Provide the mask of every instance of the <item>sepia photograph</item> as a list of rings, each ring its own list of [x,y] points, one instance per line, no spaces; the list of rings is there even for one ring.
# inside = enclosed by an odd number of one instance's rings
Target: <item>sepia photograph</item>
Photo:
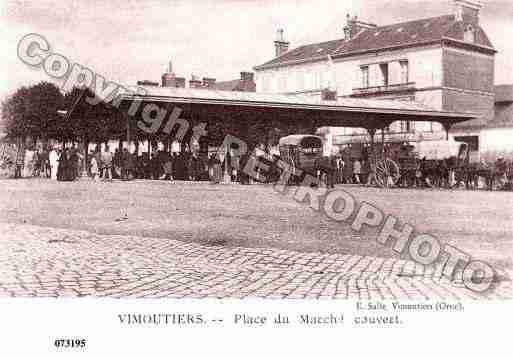
[[[37,305],[83,307],[84,317],[94,306],[110,303],[117,327],[167,325],[222,328],[264,327],[269,324],[294,327],[399,328],[407,330],[411,322],[401,316],[426,313],[470,315],[469,305],[485,312],[512,305],[513,287],[513,2],[506,0],[352,0],[196,0],[93,0],[89,1],[9,0],[1,2],[0,125],[0,301],[28,308]],[[94,339],[68,330],[46,340],[44,351],[92,351]],[[292,311],[304,304],[318,309],[274,316],[265,309],[275,305]],[[151,303],[173,304],[168,315],[151,309]],[[256,311],[251,314],[215,304],[224,301]],[[146,312],[114,309],[132,303],[147,306]],[[214,308],[197,314],[194,304]]]

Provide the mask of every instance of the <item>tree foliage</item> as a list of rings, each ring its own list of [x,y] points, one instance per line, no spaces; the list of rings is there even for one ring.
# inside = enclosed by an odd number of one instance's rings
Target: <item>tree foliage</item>
[[[2,102],[2,117],[5,122],[5,128],[8,136],[12,138],[19,137],[46,138],[53,137],[59,132],[60,124],[60,120],[57,111],[63,106],[63,96],[59,89],[53,84],[48,82],[43,82],[29,87],[22,87]]]
[[[62,141],[88,141],[103,142],[121,135],[126,127],[122,123],[122,117],[118,110],[101,102],[93,106],[88,99],[95,97],[90,89],[74,88],[64,95],[54,84],[47,82],[42,82],[33,86],[20,88],[14,93],[6,98],[1,105],[1,114],[4,121],[5,131],[10,138],[25,138],[29,136],[35,139],[54,139]]]
[[[119,109],[103,102],[93,105],[94,92],[87,88],[74,88],[64,95],[53,83],[42,82],[33,86],[20,88],[2,103],[2,117],[5,121],[5,128],[9,137],[16,138],[29,136],[35,139],[55,139],[60,141],[93,142],[99,143],[114,139],[125,139],[127,124],[127,108]],[[295,123],[288,124],[278,119],[269,119],[264,112],[257,116],[253,113],[243,112],[234,116],[224,116],[216,113],[215,109],[202,109],[188,117],[189,130],[182,142],[188,143],[194,126],[202,122],[207,122],[207,136],[201,139],[204,144],[216,146],[221,144],[226,135],[235,136],[245,141],[251,149],[262,143],[265,147],[277,144],[279,138],[293,132],[290,127],[296,127]],[[131,119],[131,139],[169,142],[174,138],[175,132],[169,133],[159,132],[152,134],[144,131],[137,126],[137,116]],[[191,115],[191,107],[186,110]],[[167,112],[171,113],[171,106]]]
[[[94,105],[88,100],[94,98],[94,93],[89,89],[74,88],[64,96],[64,106],[68,114],[64,117],[64,122],[62,127],[63,131],[62,135],[65,139],[74,140],[85,140],[89,142],[104,142],[119,135],[121,130],[119,122],[120,116],[119,111],[107,105],[103,102]]]

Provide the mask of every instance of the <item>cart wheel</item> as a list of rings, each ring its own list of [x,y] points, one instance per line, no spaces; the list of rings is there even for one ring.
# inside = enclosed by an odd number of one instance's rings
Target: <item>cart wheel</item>
[[[390,187],[396,185],[400,177],[400,173],[399,166],[392,160],[388,158],[378,161],[376,168],[376,177],[377,183],[379,187]]]

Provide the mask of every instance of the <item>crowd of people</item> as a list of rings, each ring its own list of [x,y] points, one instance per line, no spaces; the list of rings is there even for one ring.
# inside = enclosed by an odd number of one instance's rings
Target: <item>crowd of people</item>
[[[138,179],[161,180],[178,180],[222,182],[227,174],[230,180],[245,183],[250,182],[239,169],[244,160],[233,157],[228,154],[226,161],[218,159],[216,154],[212,154],[206,157],[192,151],[174,152],[169,152],[162,150],[154,150],[150,153],[144,152],[137,154],[131,152],[126,148],[121,149],[117,148],[113,151],[107,146],[90,151],[87,157],[87,164],[84,154],[74,146],[65,149],[51,147],[34,149],[33,148],[17,151],[14,178],[29,177],[44,177],[62,181],[73,181],[81,176],[88,175],[93,181],[118,179],[125,180]],[[371,171],[370,161],[336,156],[331,159],[331,165],[334,169],[333,182],[337,184],[359,184],[366,183]]]
[[[375,171],[370,159],[346,158],[342,156],[334,156],[332,159],[332,166],[334,169],[334,176],[333,180],[335,184],[366,184],[371,178],[371,174]]]
[[[89,152],[87,156],[75,146],[66,148],[48,146],[44,147],[37,147],[14,148],[12,157],[6,156],[2,161],[7,167],[11,167],[15,178],[39,177],[48,178],[60,181],[73,181],[81,177],[87,176],[94,181],[110,181],[114,179],[127,180],[137,179],[160,180],[209,181],[217,183],[227,180],[226,175],[230,181],[239,181],[238,160],[228,154],[226,159],[218,159],[217,153],[202,156],[193,151],[172,152],[154,149],[151,153],[145,152],[138,154],[131,152],[126,148],[111,150],[110,146],[99,147]]]
[[[29,148],[16,151],[16,157],[14,165],[14,178],[33,177],[44,177],[62,181],[74,181],[79,175],[80,165],[83,157],[76,147],[68,148],[62,150],[50,147],[46,148]]]
[[[44,177],[60,181],[73,181],[80,177],[88,176],[94,181],[130,180],[135,179],[158,180],[209,181],[214,183],[227,182],[239,182],[246,185],[255,182],[271,182],[280,179],[279,171],[273,171],[272,161],[268,173],[256,172],[256,178],[251,178],[241,170],[248,159],[243,156],[239,158],[227,154],[225,159],[218,159],[216,153],[202,156],[193,151],[173,152],[154,149],[151,153],[145,152],[136,154],[125,148],[121,149],[117,148],[112,152],[108,145],[89,152],[87,158],[75,145],[68,148],[28,148],[16,151],[15,159],[11,160],[15,178],[30,177]],[[401,166],[400,177],[395,185],[402,187],[427,187],[434,186],[451,188],[454,184],[463,181],[469,188],[471,183],[476,187],[479,175],[486,179],[488,187],[492,187],[494,179],[502,189],[512,182],[513,164],[499,158],[493,165],[491,170],[484,166],[475,168],[471,167],[455,170],[447,160],[437,162],[422,160],[416,161],[415,166],[408,170],[401,161],[396,162]],[[377,185],[376,166],[370,155],[354,158],[348,150],[337,155],[323,158],[316,174],[331,187],[337,184]],[[265,156],[254,153],[265,162]]]
[[[186,180],[197,181],[210,179],[209,172],[209,166],[213,167],[216,160],[212,157],[207,162],[203,159],[195,152],[186,151],[179,153],[173,153],[161,150],[154,150],[151,154],[144,152],[138,155],[130,152],[125,148],[121,150],[117,149],[112,153],[107,145],[103,151],[97,150],[89,153],[88,174],[95,180],[101,179],[112,180],[113,178],[125,180],[138,179],[161,180]]]

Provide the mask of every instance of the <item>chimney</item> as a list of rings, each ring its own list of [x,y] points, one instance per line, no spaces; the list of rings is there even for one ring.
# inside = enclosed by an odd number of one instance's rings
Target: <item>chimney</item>
[[[275,46],[275,56],[278,57],[288,51],[290,43],[285,41],[284,38],[284,30],[282,29],[278,29],[277,34],[277,40],[274,42]]]
[[[210,78],[204,77],[203,80],[203,86],[206,88],[215,88],[216,80],[215,78]]]
[[[203,85],[202,81],[197,78],[197,76],[193,75],[191,75],[191,80],[189,82],[189,88],[201,88]]]
[[[141,81],[137,81],[137,85],[140,86],[149,86],[158,87],[160,83],[147,80],[143,80]]]
[[[481,8],[482,10],[483,5],[480,1],[476,0],[454,0],[454,7],[455,17],[456,21],[461,21],[475,25],[479,25],[479,15]]]
[[[357,15],[352,18],[348,13],[346,17],[347,24],[344,28],[344,33],[346,42],[347,41],[352,39],[355,37],[361,32],[368,29],[372,29],[377,27],[377,25],[375,24],[359,21]]]
[[[254,81],[254,74],[251,72],[242,72],[240,73],[241,77],[241,80],[244,81]]]
[[[161,78],[162,80],[162,87],[175,87],[175,84],[176,78],[174,73],[164,73]]]
[[[175,87],[180,88],[185,88],[185,83],[186,81],[184,77],[176,77],[175,80]]]
[[[167,72],[164,73],[161,78],[162,82],[162,87],[176,87],[175,80],[176,80],[175,75],[172,70],[173,70],[172,61],[169,61],[168,65]]]
[[[321,91],[321,100],[326,101],[337,101],[337,91],[335,90],[331,90],[328,88],[326,88]]]
[[[240,80],[240,87],[241,91],[246,92],[255,92],[256,90],[256,84],[254,80],[254,73],[250,72],[241,72],[240,75],[241,75]]]

